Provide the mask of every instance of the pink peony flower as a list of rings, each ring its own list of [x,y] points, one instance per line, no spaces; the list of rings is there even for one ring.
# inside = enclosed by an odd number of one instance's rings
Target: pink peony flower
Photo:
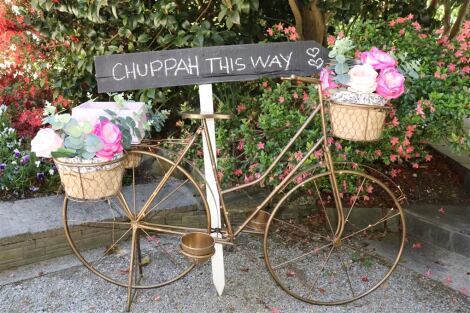
[[[31,140],[31,151],[35,153],[39,157],[51,158],[51,152],[55,152],[58,149],[63,146],[63,141],[62,137],[55,132],[52,128],[45,128],[39,130],[35,137]]]
[[[273,29],[272,28],[268,28],[267,31],[267,32],[269,36],[273,36],[274,32],[273,34]]]
[[[333,78],[331,75],[333,72],[332,70],[326,67],[323,67],[320,73],[320,78],[322,89],[322,91],[328,91],[329,89],[333,89],[338,87]],[[306,100],[305,97],[305,91],[304,94],[304,100]]]
[[[108,119],[103,121],[99,121],[95,126],[92,133],[102,140],[104,147],[99,151],[95,154],[99,157],[107,160],[111,160],[115,155],[123,151],[122,140],[122,134],[118,126],[112,123]]]
[[[403,75],[398,72],[395,68],[386,68],[380,72],[380,74],[377,80],[377,86],[376,90],[377,94],[387,98],[393,99],[397,98],[404,93],[405,89],[404,83],[405,79]]]
[[[348,72],[350,79],[348,83],[349,88],[348,89],[353,92],[364,93],[371,93],[375,91],[377,86],[376,79],[378,74],[370,64],[365,64],[363,65],[356,65]]]
[[[395,67],[397,63],[395,59],[389,54],[375,47],[374,47],[369,51],[368,51],[361,53],[361,60],[362,64],[367,64],[371,65],[374,69],[378,69],[380,70],[391,67]]]

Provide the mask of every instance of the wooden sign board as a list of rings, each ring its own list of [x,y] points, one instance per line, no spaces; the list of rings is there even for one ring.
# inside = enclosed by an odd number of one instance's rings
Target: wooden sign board
[[[98,92],[126,91],[147,88],[206,84],[219,82],[242,81],[253,80],[263,76],[268,77],[274,77],[294,75],[303,76],[309,76],[319,71],[327,62],[328,50],[315,41],[301,41],[277,43],[253,44],[182,49],[101,56],[95,57],[95,67],[98,86]]]

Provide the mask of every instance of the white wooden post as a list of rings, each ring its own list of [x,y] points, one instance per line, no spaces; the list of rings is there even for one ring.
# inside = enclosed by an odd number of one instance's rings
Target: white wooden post
[[[203,148],[204,162],[205,178],[207,182],[206,189],[206,194],[211,216],[211,228],[222,228],[220,210],[220,199],[218,195],[216,183],[216,178],[211,166],[211,162],[208,147],[205,139],[205,135],[203,132]],[[212,271],[213,281],[219,296],[222,295],[225,284],[224,268],[223,251],[223,245],[216,243],[215,246],[215,253],[211,260],[212,262]],[[200,109],[201,113],[214,113],[212,86],[211,84],[199,85]],[[215,127],[215,123],[214,119],[207,119],[207,125],[212,147],[211,148],[216,162],[216,150]],[[211,233],[213,237],[221,236],[221,234]]]

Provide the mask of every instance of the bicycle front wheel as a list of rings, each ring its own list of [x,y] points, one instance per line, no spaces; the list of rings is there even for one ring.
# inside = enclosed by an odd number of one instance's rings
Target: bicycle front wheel
[[[170,175],[170,169],[175,166],[174,162],[162,156],[147,151],[132,151],[126,164],[128,168],[124,178],[126,185],[117,196],[101,203],[79,202],[64,200],[63,219],[66,235],[73,251],[86,267],[102,278],[117,285],[139,289],[160,287],[181,278],[195,266],[182,255],[179,247],[181,236],[187,233],[196,231],[210,233],[210,218],[207,203],[201,188],[185,167],[178,165]],[[163,179],[167,180],[161,185]]]
[[[340,220],[330,181],[330,171],[310,177],[294,187],[285,195],[275,207],[266,227],[264,238],[264,252],[267,268],[278,285],[294,297],[308,303],[324,305],[335,305],[347,303],[363,297],[379,287],[390,275],[397,265],[405,243],[405,234],[404,213],[401,205],[387,186],[373,177],[363,173],[347,170],[339,170],[334,173],[338,184],[344,218],[344,232],[338,234]]]

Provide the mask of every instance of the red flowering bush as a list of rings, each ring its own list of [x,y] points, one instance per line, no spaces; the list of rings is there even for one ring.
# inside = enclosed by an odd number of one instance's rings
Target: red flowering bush
[[[35,134],[41,125],[42,110],[47,100],[66,108],[69,101],[59,96],[53,102],[53,92],[49,82],[48,72],[53,60],[47,56],[47,42],[42,39],[39,34],[25,24],[25,16],[30,10],[28,1],[12,0],[0,4],[0,104],[4,104],[9,107],[12,120],[12,125],[17,131],[19,136],[30,138]]]

